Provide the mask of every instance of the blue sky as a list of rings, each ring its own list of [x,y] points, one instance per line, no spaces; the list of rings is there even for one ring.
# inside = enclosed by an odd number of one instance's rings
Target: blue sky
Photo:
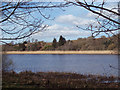
[[[50,15],[52,20],[45,19],[40,16],[41,15],[37,13],[39,12],[34,12],[33,16],[34,15],[37,18],[42,18],[43,22],[44,20],[44,25],[48,25],[49,26],[46,30],[33,35],[32,35],[31,39],[34,38],[34,39],[38,39],[38,41],[52,42],[55,37],[58,40],[60,36],[61,35],[67,39],[68,40],[75,40],[79,38],[83,38],[91,36],[92,33],[89,31],[85,31],[76,27],[77,26],[83,27],[84,28],[88,26],[89,24],[93,24],[97,25],[96,20],[95,22],[95,17],[97,17],[96,15],[92,13],[81,7],[73,6],[69,6],[71,7],[61,8],[45,9],[41,10],[44,15],[48,16]],[[114,3],[110,3],[110,5],[105,5],[109,8],[116,6],[116,4]],[[18,42],[21,42],[25,40],[23,40],[18,40]],[[104,35],[106,34],[101,33],[100,36]],[[30,18],[29,19],[30,21]],[[8,29],[8,26],[7,27]]]
[[[53,18],[55,19],[53,20],[45,20],[45,22],[44,24],[50,25],[49,26],[46,31],[43,31],[32,36],[32,38],[37,39],[40,41],[52,42],[53,38],[56,38],[58,40],[60,35],[64,35],[62,36],[64,37],[68,40],[74,40],[78,38],[83,38],[91,36],[91,32],[89,31],[85,31],[76,27],[76,25],[77,25],[84,28],[88,26],[88,25],[92,23],[95,24],[96,24],[95,17],[97,17],[97,16],[81,7],[72,6],[70,7],[65,8],[59,9],[61,8],[56,8],[52,10],[47,10],[43,12],[46,13],[48,15],[50,14],[52,19]],[[100,36],[101,36],[106,34],[101,33]],[[116,4],[110,4],[113,6]],[[108,8],[112,6],[108,5]],[[37,16],[37,13],[36,14]]]
[[[74,40],[80,37],[83,37],[81,38],[91,36],[91,32],[86,32],[88,31],[81,30],[76,27],[76,25],[80,25],[85,26],[85,24],[87,24],[94,21],[93,19],[92,21],[92,16],[90,19],[89,15],[91,14],[82,8],[73,6],[71,7],[69,7],[60,9],[58,8],[51,11],[50,10],[50,14],[49,11],[45,11],[52,16],[50,17],[55,19],[53,20],[45,20],[45,23],[43,23],[49,25],[48,29],[45,31],[38,33],[34,35],[33,36],[34,39],[39,39],[37,40],[42,41],[51,42],[53,39],[54,38],[58,39],[60,35],[63,35],[67,40],[71,39],[69,40]],[[64,10],[66,11],[63,11]],[[37,16],[37,13],[36,14]]]

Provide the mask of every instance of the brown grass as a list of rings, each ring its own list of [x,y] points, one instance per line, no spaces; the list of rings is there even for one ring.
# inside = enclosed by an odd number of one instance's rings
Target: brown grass
[[[112,51],[108,50],[110,51],[103,50],[105,51],[11,51],[1,52],[4,54],[117,54],[117,52],[115,51],[110,50]]]
[[[55,72],[40,72],[34,73],[30,71],[26,71],[26,72],[17,73],[13,72],[3,72],[3,88],[117,88],[119,87],[118,83],[115,82],[111,82],[114,81],[118,78],[112,76],[110,77],[103,76],[89,75],[85,75],[73,73]],[[106,83],[103,81],[111,81],[110,83]]]

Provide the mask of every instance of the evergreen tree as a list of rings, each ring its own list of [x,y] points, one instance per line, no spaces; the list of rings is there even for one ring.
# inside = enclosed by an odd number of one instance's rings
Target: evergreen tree
[[[62,34],[59,39],[59,46],[61,46],[65,44],[66,42],[66,40],[63,36],[62,38]]]
[[[57,41],[55,37],[53,40],[52,46],[55,48],[57,47]]]
[[[26,47],[24,43],[20,43],[19,46],[19,50],[21,51],[25,51]]]

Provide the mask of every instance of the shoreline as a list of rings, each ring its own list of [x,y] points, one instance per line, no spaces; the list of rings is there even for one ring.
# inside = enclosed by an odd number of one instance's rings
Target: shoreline
[[[110,50],[96,51],[91,50],[89,51],[10,51],[2,52],[2,54],[101,54],[101,55],[103,54],[108,55],[106,54],[111,55],[117,55],[118,54],[117,51],[113,51],[111,50],[110,52]],[[0,51],[0,53],[1,53],[1,52]]]

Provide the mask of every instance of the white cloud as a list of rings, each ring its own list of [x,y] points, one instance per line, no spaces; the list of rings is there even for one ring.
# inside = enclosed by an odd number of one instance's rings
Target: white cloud
[[[76,28],[63,26],[56,24],[53,25],[48,27],[48,30],[38,33],[34,35],[33,34],[33,38],[38,38],[47,40],[48,38],[50,42],[52,40],[53,40],[54,37],[58,38],[61,34],[62,35],[69,38],[70,39],[74,38],[83,37],[90,36],[91,33],[86,31],[78,30],[74,29]]]
[[[74,25],[81,25],[90,24],[94,22],[95,21],[91,19],[87,19],[75,16],[71,15],[62,15],[60,16],[55,19],[55,21],[63,24]]]
[[[68,38],[66,39],[76,39],[80,37],[87,37],[91,35],[91,32],[87,31],[80,30],[75,26],[77,25],[81,26],[80,25],[84,26],[86,24],[88,25],[94,22],[94,20],[88,18],[87,20],[87,18],[83,18],[72,15],[68,14],[70,15],[62,15],[56,18],[55,20],[56,24],[49,26],[46,31],[41,32],[34,35],[33,38],[39,38],[41,40],[51,41],[54,39],[52,38],[57,38],[61,35],[63,35],[63,36]]]
[[[79,30],[77,30],[73,27],[69,27],[63,26],[56,24],[53,25],[48,27],[48,30],[47,30],[43,32],[38,33],[35,35],[39,36],[42,35],[40,36],[45,36],[49,37],[53,36],[66,35],[70,36],[73,35],[82,35],[80,36],[88,35],[88,32],[83,31]]]
[[[55,24],[53,25],[48,27],[47,29],[52,30],[68,30],[69,28],[64,26],[64,27],[57,24]]]

